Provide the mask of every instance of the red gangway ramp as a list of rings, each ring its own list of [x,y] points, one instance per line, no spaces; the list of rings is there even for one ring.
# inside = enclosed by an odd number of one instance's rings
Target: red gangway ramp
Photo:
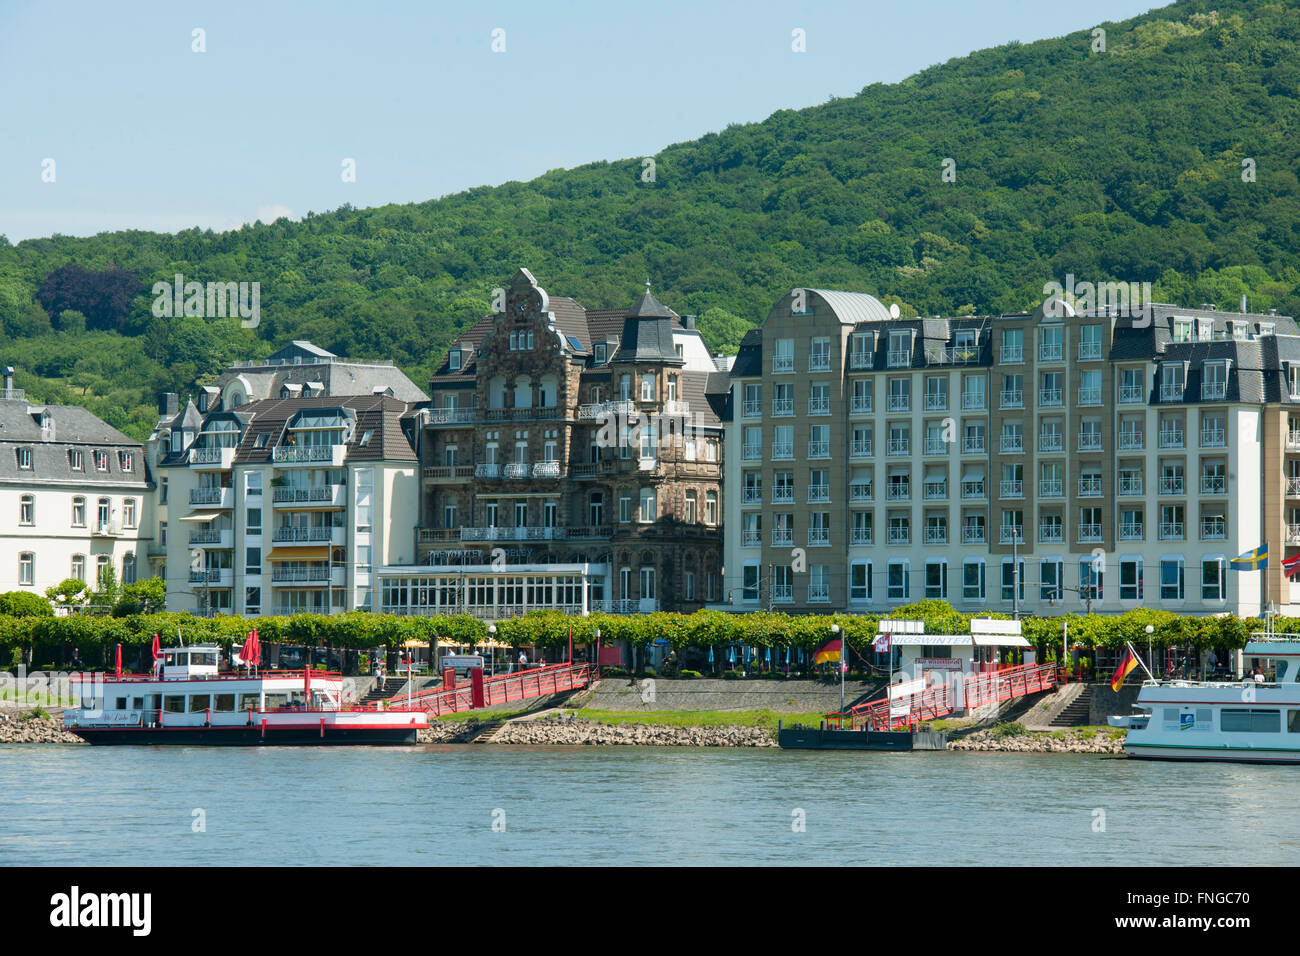
[[[551,665],[482,679],[482,702],[475,702],[474,681],[467,681],[448,689],[440,687],[425,690],[410,696],[409,707],[435,716],[472,710],[510,702],[521,701],[586,688],[595,678],[595,665],[583,663]],[[408,697],[404,694],[390,698],[387,702],[390,707],[407,708]]]
[[[933,686],[921,693],[895,698],[894,706],[909,705],[907,717],[890,718],[891,704],[888,696],[850,708],[845,714],[833,712],[826,715],[827,725],[833,724],[840,729],[857,729],[879,731],[913,726],[918,723],[943,717],[953,712],[956,705],[956,682]],[[1009,667],[993,672],[968,675],[961,681],[966,710],[1054,689],[1061,681],[1056,664],[1033,664]],[[847,715],[848,727],[843,725]]]

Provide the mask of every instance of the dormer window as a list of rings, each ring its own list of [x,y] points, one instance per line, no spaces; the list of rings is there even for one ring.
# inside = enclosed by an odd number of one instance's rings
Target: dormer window
[[[603,343],[599,343],[594,346],[594,364],[601,365],[606,362],[607,352],[607,346]]]
[[[460,370],[462,366],[462,353],[459,348],[455,348],[449,351],[448,362],[449,370],[454,372]]]
[[[1173,341],[1176,343],[1192,342],[1192,319],[1175,317],[1173,321]]]
[[[1197,319],[1197,337],[1198,341],[1212,341],[1213,319],[1203,317]]]
[[[118,451],[120,468],[123,473],[131,473],[133,470],[133,455],[128,451]]]
[[[21,470],[33,470],[33,459],[31,447],[21,447],[16,449],[17,467]]]
[[[1300,366],[1293,365],[1289,365],[1287,369],[1287,378],[1289,390],[1289,394],[1292,399],[1300,400]]]
[[[1231,337],[1236,340],[1246,340],[1248,337],[1248,327],[1247,323],[1237,320],[1230,321]]]
[[[84,464],[82,450],[71,450],[68,452],[70,468],[75,471],[84,471]]]
[[[95,450],[93,453],[95,466],[97,471],[104,472],[108,471],[109,464],[107,452],[102,450]]]
[[[363,432],[358,445],[361,447],[367,447],[370,443],[373,436],[373,429],[368,429]]]
[[[1261,336],[1269,336],[1274,334],[1275,324],[1270,322],[1268,323],[1262,321],[1259,325],[1259,330],[1258,334]]]
[[[179,454],[183,449],[182,434],[180,430],[173,430],[171,433],[171,451],[172,455]]]

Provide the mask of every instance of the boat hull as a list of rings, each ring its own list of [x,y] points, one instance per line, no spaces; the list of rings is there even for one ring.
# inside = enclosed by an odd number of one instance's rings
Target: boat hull
[[[93,745],[279,746],[406,745],[417,743],[417,726],[401,726],[365,728],[327,726],[323,727],[267,727],[265,731],[258,726],[145,728],[109,727],[70,727],[66,729]]]
[[[1128,757],[1134,759],[1187,762],[1191,761],[1264,764],[1282,764],[1295,765],[1300,764],[1300,751],[1288,749],[1270,751],[1259,749],[1242,749],[1218,747],[1200,747],[1133,745],[1125,744],[1125,752]]]

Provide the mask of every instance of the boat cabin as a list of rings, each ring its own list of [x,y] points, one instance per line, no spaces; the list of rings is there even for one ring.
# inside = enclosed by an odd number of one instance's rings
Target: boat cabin
[[[163,680],[188,680],[219,676],[220,648],[214,645],[198,645],[190,647],[164,648],[160,675]]]

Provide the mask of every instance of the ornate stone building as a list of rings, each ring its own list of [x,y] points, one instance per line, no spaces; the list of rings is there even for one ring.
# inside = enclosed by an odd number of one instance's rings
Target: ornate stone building
[[[550,298],[526,269],[519,269],[501,296],[501,311],[480,320],[456,341],[430,381],[431,406],[424,411],[419,437],[422,484],[416,567],[385,569],[386,608],[409,613],[450,613],[460,610],[491,617],[542,607],[623,612],[696,609],[721,599],[722,432],[719,414],[727,399],[729,373],[712,358],[691,316],[681,317],[646,292],[630,309],[587,310],[571,298]]]

